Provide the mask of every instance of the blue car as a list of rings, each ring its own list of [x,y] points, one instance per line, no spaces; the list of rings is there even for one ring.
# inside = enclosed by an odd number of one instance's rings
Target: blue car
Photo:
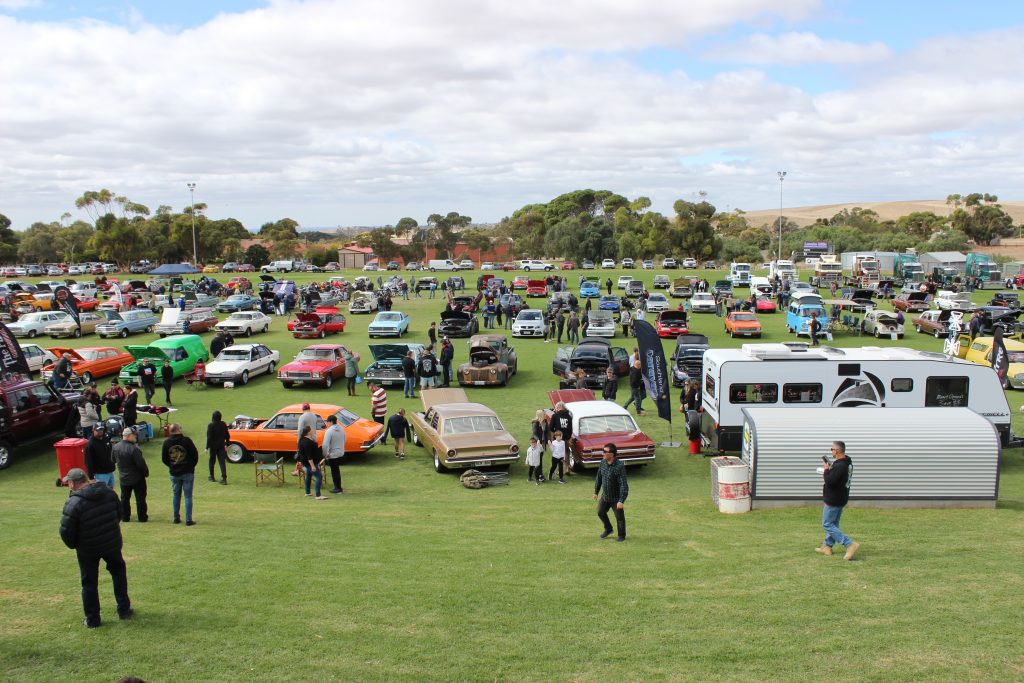
[[[217,304],[216,309],[219,312],[230,313],[247,310],[257,310],[260,305],[260,300],[253,296],[246,294],[238,294],[227,297],[227,299]]]
[[[378,313],[368,327],[368,334],[370,338],[385,336],[391,336],[400,337],[408,332],[410,321],[409,315],[398,311],[385,311]]]
[[[597,298],[601,296],[599,283],[595,281],[585,281],[580,288],[580,298]]]
[[[617,313],[620,311],[621,303],[620,297],[613,295],[605,295],[600,297],[598,308],[601,310],[609,310]]]
[[[825,337],[831,331],[829,318],[820,297],[812,296],[798,299],[790,303],[787,312],[787,330],[797,336],[810,336],[810,321],[813,313],[821,325],[820,336]]]

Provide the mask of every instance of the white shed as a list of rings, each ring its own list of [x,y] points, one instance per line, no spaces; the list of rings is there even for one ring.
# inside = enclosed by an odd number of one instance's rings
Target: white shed
[[[921,263],[926,275],[931,274],[935,267],[948,267],[956,269],[960,273],[966,272],[966,255],[957,251],[946,251],[944,252],[928,252],[922,253],[919,257],[919,262]]]

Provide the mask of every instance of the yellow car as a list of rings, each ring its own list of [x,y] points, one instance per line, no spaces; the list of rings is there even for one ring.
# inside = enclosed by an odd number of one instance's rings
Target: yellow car
[[[216,273],[220,272],[220,267],[216,265],[207,265],[202,268],[202,273],[207,274]]]
[[[1009,365],[1007,376],[1003,382],[1003,388],[1010,388],[1019,389],[1024,388],[1024,342],[1004,337],[1004,343],[1009,359]],[[968,346],[965,341],[962,345],[959,355],[969,361],[977,364],[991,366],[993,337],[976,337]]]

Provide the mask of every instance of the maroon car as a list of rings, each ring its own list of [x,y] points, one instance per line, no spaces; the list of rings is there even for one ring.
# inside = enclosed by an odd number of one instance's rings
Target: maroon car
[[[908,313],[915,313],[927,311],[931,308],[930,297],[927,292],[911,292],[900,295],[893,299],[892,306],[894,310],[901,310]]]
[[[560,402],[564,403],[572,418],[572,434],[566,446],[568,465],[575,471],[598,467],[603,457],[603,449],[606,443],[614,443],[618,450],[617,458],[627,465],[642,464],[655,461],[655,442],[641,430],[630,413],[615,402],[595,398],[593,391],[586,389],[564,389],[547,392],[553,409]],[[553,411],[547,411],[549,419]]]
[[[63,393],[42,382],[16,375],[0,383],[0,470],[10,466],[13,449],[33,442],[44,440],[64,432],[72,411],[76,411],[81,396],[77,392]]]

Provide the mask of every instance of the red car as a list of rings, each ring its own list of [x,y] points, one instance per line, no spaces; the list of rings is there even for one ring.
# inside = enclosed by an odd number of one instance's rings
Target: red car
[[[681,334],[689,333],[687,315],[686,311],[670,310],[659,313],[655,321],[655,329],[660,337],[674,338]]]
[[[293,337],[298,339],[323,338],[328,334],[335,334],[344,332],[346,318],[334,307],[317,307],[314,313],[298,313],[295,320],[288,323],[288,329],[293,333]]]
[[[240,264],[235,272],[255,272],[255,267],[251,264]]]
[[[655,460],[655,442],[641,430],[632,415],[619,405],[611,401],[596,399],[592,389],[565,389],[547,392],[553,408],[560,402],[564,403],[571,417],[573,435],[568,441],[566,448],[570,468],[576,471],[586,468],[596,468],[602,462],[604,445],[614,443],[619,451],[617,457],[625,465],[641,464]]]
[[[517,275],[512,279],[511,287],[513,291],[518,290],[524,290],[528,289],[530,280],[527,276],[523,275]]]
[[[755,299],[756,313],[774,313],[777,309],[776,303],[768,297],[762,296],[757,296]]]
[[[573,270],[575,269],[575,265],[574,263],[570,261],[566,261],[561,264],[561,269],[564,270]]]
[[[92,297],[83,297],[79,298],[76,298],[77,304],[78,311],[91,311],[96,309],[100,303],[99,299]]]
[[[294,360],[278,368],[278,378],[286,389],[296,385],[319,385],[329,389],[335,380],[343,378],[345,373],[344,346],[331,344],[319,344],[306,347],[296,356]]]
[[[531,280],[533,279],[527,281],[526,292],[526,297],[543,297],[547,296],[547,284],[545,280]]]
[[[501,269],[504,271],[512,271],[517,269],[518,265],[513,262],[507,262],[502,265]]]

